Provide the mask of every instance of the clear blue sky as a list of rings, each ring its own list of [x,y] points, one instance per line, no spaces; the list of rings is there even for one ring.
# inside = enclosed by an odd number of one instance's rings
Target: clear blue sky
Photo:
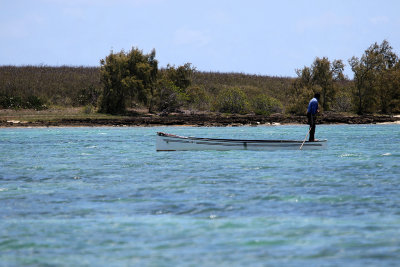
[[[353,56],[360,57],[366,48],[375,42],[381,43],[384,39],[388,40],[396,53],[400,56],[400,0],[337,0],[333,1],[315,0],[288,0],[270,1],[254,0],[238,1],[200,0],[196,1],[184,0],[0,0],[0,65],[50,65],[99,66],[100,59],[104,58],[112,51],[129,50],[133,47],[137,47],[147,53],[155,47],[160,66],[179,65],[189,62],[200,71],[239,72],[266,75],[296,77],[295,69],[310,66],[316,57],[327,57],[331,60],[342,59],[346,64],[346,74],[352,77],[347,60]]]

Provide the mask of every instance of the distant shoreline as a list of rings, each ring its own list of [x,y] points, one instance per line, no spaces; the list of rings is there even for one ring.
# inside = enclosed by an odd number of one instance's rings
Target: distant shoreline
[[[26,121],[15,119],[0,118],[0,128],[13,127],[90,127],[113,126],[119,127],[128,126],[140,126],[144,127],[159,126],[181,126],[214,127],[258,126],[265,125],[283,125],[294,124],[307,125],[307,120],[306,116],[300,116],[276,114],[270,116],[252,115],[232,115],[210,114],[183,114],[175,113],[164,116],[160,115],[140,115],[118,119],[112,118],[57,118],[49,120],[41,119],[30,121]],[[321,125],[328,124],[400,124],[400,115],[364,115],[360,116],[356,115],[326,114],[322,114],[317,118],[317,123]]]

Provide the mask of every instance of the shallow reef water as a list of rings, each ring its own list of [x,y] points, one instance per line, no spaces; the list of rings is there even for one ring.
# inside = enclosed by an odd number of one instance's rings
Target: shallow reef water
[[[317,125],[316,138],[328,138],[328,148],[324,150],[304,151],[277,150],[273,151],[203,151],[155,152],[155,136],[158,131],[187,136],[252,139],[303,139],[307,133],[307,126],[295,125],[249,127],[146,127],[18,128],[0,128],[0,265],[11,266],[38,265],[77,265],[168,266],[288,266],[298,265],[319,266],[394,266],[400,262],[400,125]]]

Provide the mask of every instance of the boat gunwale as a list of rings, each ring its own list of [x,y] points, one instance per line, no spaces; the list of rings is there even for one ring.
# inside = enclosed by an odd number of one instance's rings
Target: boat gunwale
[[[181,139],[189,140],[202,141],[221,142],[225,142],[248,143],[294,143],[299,144],[303,143],[303,141],[295,140],[260,140],[252,139],[254,140],[238,139],[226,139],[210,138],[190,137],[180,136],[166,133],[162,132],[157,132],[157,135],[161,137],[167,137]],[[309,142],[311,141],[307,141],[305,142],[309,144],[316,143],[322,143],[327,142],[327,139],[323,139]]]

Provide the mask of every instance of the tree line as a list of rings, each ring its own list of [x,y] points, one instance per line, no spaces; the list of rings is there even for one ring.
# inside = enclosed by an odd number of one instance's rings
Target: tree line
[[[165,68],[158,69],[158,63],[155,57],[155,49],[146,55],[136,47],[127,52],[112,53],[102,60],[100,70],[103,89],[102,98],[100,102],[100,112],[115,114],[125,113],[127,105],[140,104],[148,108],[150,112],[171,112],[178,111],[182,108],[190,108],[200,110],[218,111],[225,113],[243,113],[254,112],[258,114],[268,114],[272,112],[279,112],[283,110],[281,103],[266,92],[250,86],[242,89],[236,84],[214,84],[209,87],[202,83],[193,84],[196,71],[189,63],[177,67],[169,65]],[[254,97],[249,97],[245,92],[250,95],[254,93]]]
[[[129,51],[112,52],[100,62],[100,68],[90,67],[4,66],[0,67],[0,108],[25,108],[44,109],[51,105],[62,106],[90,106],[102,113],[123,114],[128,110],[140,107],[145,108],[154,113],[163,113],[178,112],[183,109],[198,111],[213,111],[225,113],[252,113],[266,115],[278,113],[304,114],[309,100],[316,91],[321,93],[321,110],[326,111],[364,113],[400,113],[400,62],[389,43],[385,40],[381,44],[373,43],[360,58],[354,57],[347,61],[354,74],[354,78],[350,81],[343,73],[346,64],[341,60],[330,60],[326,57],[316,58],[312,64],[296,70],[297,78],[274,77],[236,73],[199,72],[189,63],[179,66],[168,65],[164,68],[159,68],[155,50],[147,54],[137,48],[133,48]]]
[[[381,44],[375,43],[370,46],[363,54],[360,58],[356,57],[352,57],[348,62],[354,74],[353,80],[348,80],[343,74],[345,64],[340,60],[333,60],[332,62],[327,58],[316,58],[312,65],[296,71],[298,76],[288,91],[288,98],[292,104],[288,106],[288,112],[295,113],[304,113],[304,108],[309,100],[316,91],[321,93],[321,104],[323,111],[335,111],[354,112],[358,114],[371,113],[382,113],[384,114],[400,112],[400,61],[398,56],[394,52],[388,41],[384,40]]]

